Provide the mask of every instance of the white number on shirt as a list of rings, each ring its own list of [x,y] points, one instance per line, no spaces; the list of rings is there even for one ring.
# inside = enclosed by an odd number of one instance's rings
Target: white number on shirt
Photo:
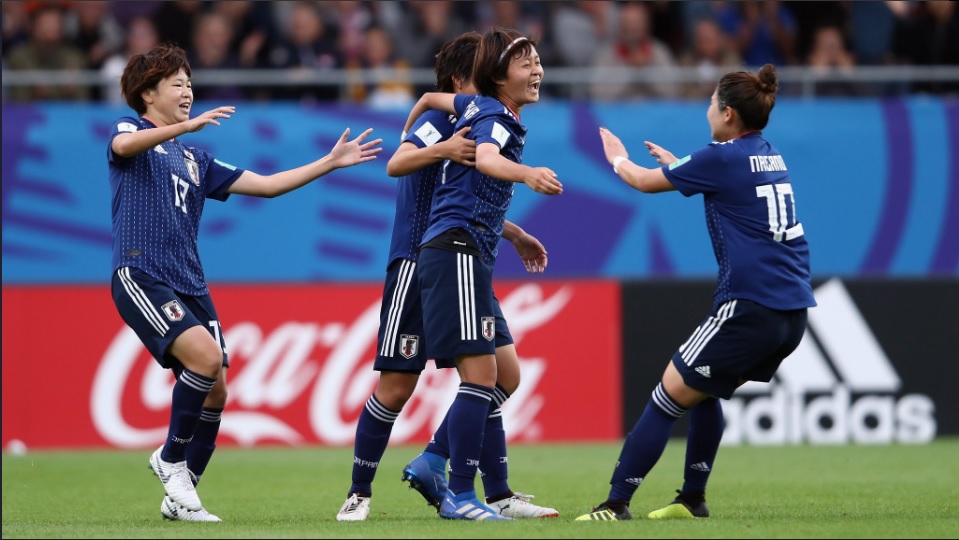
[[[780,184],[767,184],[756,187],[757,197],[765,198],[767,203],[769,226],[770,231],[777,242],[787,241],[804,235],[802,223],[797,223],[794,197],[791,183],[782,183]],[[790,207],[787,214],[787,196]]]
[[[173,173],[172,178],[174,186],[174,198],[175,206],[180,209],[185,213],[187,213],[186,200],[187,193],[190,186],[189,182],[184,180]]]

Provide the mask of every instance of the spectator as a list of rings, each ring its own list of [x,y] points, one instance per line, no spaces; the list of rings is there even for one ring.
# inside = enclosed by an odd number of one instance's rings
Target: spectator
[[[653,36],[668,46],[674,57],[680,56],[685,48],[686,40],[683,16],[683,2],[678,2],[667,0],[646,1],[649,8],[651,25]]]
[[[256,68],[264,65],[268,42],[271,38],[272,30],[272,11],[267,3],[261,1],[243,0],[215,1],[212,11],[225,17],[229,25],[232,29],[233,37],[230,44],[230,50],[236,54],[239,65],[243,68]]]
[[[297,68],[310,75],[327,70],[344,68],[344,62],[336,41],[336,37],[328,28],[318,8],[314,3],[301,1],[293,4],[289,19],[289,26],[282,39],[273,47],[268,57],[268,66],[276,68]],[[337,100],[340,96],[340,89],[338,85],[330,85],[309,84],[309,85],[280,87],[274,90],[274,96],[281,99],[308,101],[320,101]]]
[[[190,64],[194,71],[194,79],[200,79],[202,75],[206,76],[192,93],[196,101],[214,101],[230,103],[244,98],[244,94],[238,86],[230,84],[215,84],[215,75],[209,71],[226,69],[235,70],[240,68],[239,58],[230,47],[235,34],[228,18],[216,11],[200,14],[196,22],[192,40],[195,48],[189,52]]]
[[[716,12],[719,24],[726,33],[734,36],[737,51],[748,66],[761,66],[768,63],[778,66],[795,63],[796,24],[794,19],[788,10],[775,0],[763,1],[748,0],[743,2],[728,2]]]
[[[26,43],[29,39],[30,31],[30,18],[24,2],[1,2],[0,7],[2,14],[2,51],[7,52],[22,44]]]
[[[173,42],[185,50],[189,51],[194,49],[193,36],[193,29],[195,25],[195,20],[202,11],[203,3],[199,0],[162,1],[153,16],[154,23],[159,33],[161,42]]]
[[[124,32],[110,10],[109,2],[98,0],[73,2],[70,9],[64,12],[64,34],[71,43],[86,54],[88,69],[99,69],[108,57],[122,48],[124,37]]]
[[[31,32],[28,41],[14,48],[9,54],[7,68],[13,70],[39,70],[80,71],[86,68],[86,59],[81,51],[66,41],[63,33],[61,8],[53,4],[39,6],[31,13]],[[20,101],[47,100],[88,100],[90,93],[89,88],[81,84],[19,86],[11,89],[9,99]]]
[[[676,84],[662,79],[669,75],[659,72],[643,79],[659,78],[657,82],[650,80],[642,82],[621,82],[603,68],[659,68],[665,70],[675,67],[676,63],[669,49],[665,44],[653,37],[650,26],[649,11],[646,4],[638,2],[628,2],[621,7],[619,15],[619,31],[615,41],[601,48],[594,62],[594,66],[598,68],[592,80],[592,88],[591,93],[594,99],[606,100],[629,99],[655,97],[674,97],[676,93]]]
[[[334,21],[338,29],[338,44],[346,64],[358,62],[364,53],[364,37],[367,29],[374,21],[368,5],[364,2],[345,0],[336,0],[333,4],[334,9],[332,13]]]
[[[159,36],[150,16],[138,16],[129,21],[124,49],[108,58],[104,63],[101,69],[101,73],[105,82],[102,91],[102,99],[108,103],[122,105],[126,103],[120,88],[120,78],[130,58],[138,54],[145,54],[159,43]]]
[[[556,37],[556,59],[560,65],[572,67],[583,67],[591,65],[601,47],[614,39],[617,27],[617,11],[614,2],[604,0],[557,3],[552,16],[551,34]]]
[[[724,74],[737,69],[743,64],[730,41],[729,37],[723,34],[719,26],[712,18],[699,19],[693,28],[693,42],[691,47],[685,51],[680,59],[680,65],[689,68],[696,68],[698,80],[688,82],[683,85],[683,97],[691,99],[709,99],[716,88],[716,83]]]
[[[815,92],[816,96],[856,96],[862,94],[862,90],[854,80],[852,72],[855,66],[854,59],[845,46],[842,33],[839,27],[830,25],[819,27],[813,35],[812,49],[809,55],[807,64],[815,75],[837,77],[841,79],[816,83]]]
[[[356,80],[349,87],[350,98],[354,101],[365,102],[372,107],[382,109],[386,108],[409,109],[415,102],[413,87],[409,80],[408,63],[395,55],[392,38],[384,28],[372,25],[364,33],[364,48],[359,59],[351,61],[348,66],[351,77]],[[371,82],[363,82],[361,70],[368,70],[375,81]]]
[[[879,65],[892,63],[893,41],[896,18],[888,2],[880,1],[870,2],[850,2],[850,26],[849,33],[853,55],[858,65]]]
[[[954,2],[942,1],[925,1],[917,5],[908,18],[901,20],[897,31],[896,48],[900,55],[906,62],[921,65],[959,65],[959,13]],[[913,90],[917,92],[940,93],[952,93],[959,92],[959,83],[951,81],[920,81],[913,84]]]
[[[469,27],[454,12],[453,3],[448,0],[431,1],[413,0],[407,3],[408,9],[403,18],[403,22],[394,38],[400,56],[408,60],[411,66],[421,68],[435,66],[435,56],[443,44],[467,31]],[[414,91],[418,94],[427,92],[433,89],[433,83],[418,85]]]

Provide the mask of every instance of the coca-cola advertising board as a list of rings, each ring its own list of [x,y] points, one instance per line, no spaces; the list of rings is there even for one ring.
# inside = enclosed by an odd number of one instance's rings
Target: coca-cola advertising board
[[[293,285],[215,285],[211,287],[230,357],[229,396],[217,443],[223,445],[352,445],[359,413],[375,387],[378,374],[373,369],[382,285],[378,284],[301,284]],[[108,286],[3,287],[2,446],[16,439],[31,448],[144,448],[160,444],[166,435],[174,375],[160,368],[115,311]],[[621,437],[622,405],[620,285],[613,281],[537,281],[497,283],[496,290],[518,349],[522,372],[521,386],[503,407],[507,438],[520,442],[611,440]],[[392,432],[391,444],[425,442],[442,420],[460,382],[455,370],[436,370],[430,362]]]

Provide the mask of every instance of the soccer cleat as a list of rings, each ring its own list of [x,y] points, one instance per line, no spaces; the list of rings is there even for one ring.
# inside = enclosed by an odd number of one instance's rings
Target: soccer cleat
[[[438,471],[432,467],[424,455],[420,454],[404,468],[401,481],[409,482],[411,488],[419,492],[429,504],[439,511],[447,491],[447,483],[444,470]]]
[[[164,519],[172,521],[216,522],[222,521],[219,517],[210,513],[204,509],[197,511],[192,511],[177,503],[167,495],[161,503],[160,511]]]
[[[203,510],[201,503],[192,480],[192,475],[188,468],[186,460],[172,464],[161,459],[162,446],[151,455],[149,462],[149,467],[160,480],[167,495],[175,502],[189,510],[197,512]]]
[[[364,521],[369,515],[370,511],[371,497],[367,497],[359,496],[355,493],[351,493],[339,510],[336,517],[337,521]]]
[[[704,497],[695,498],[689,497],[684,497],[680,490],[676,490],[678,494],[672,503],[661,509],[650,512],[647,517],[650,519],[682,519],[705,518],[709,518],[709,511]]]
[[[447,490],[446,494],[440,507],[439,514],[442,518],[460,520],[493,521],[510,521],[512,518],[500,515],[493,509],[480,502],[476,497],[475,491],[470,491],[464,492],[458,495],[452,493]]]
[[[593,508],[592,512],[583,515],[576,518],[575,521],[623,521],[633,519],[627,505],[623,507],[620,511],[614,509],[609,506],[608,501],[605,501],[598,506]]]
[[[488,506],[498,512],[500,515],[512,518],[550,518],[559,516],[559,512],[555,509],[537,505],[530,502],[535,496],[514,492],[512,496],[495,502],[487,503]]]

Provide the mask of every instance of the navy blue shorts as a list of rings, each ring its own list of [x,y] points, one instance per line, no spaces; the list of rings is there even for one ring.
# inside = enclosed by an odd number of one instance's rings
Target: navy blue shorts
[[[796,349],[804,334],[807,326],[807,309],[783,311],[771,309],[751,301],[740,299],[726,302],[713,311],[700,325],[672,357],[672,361],[688,386],[719,398],[729,399],[743,380],[769,382],[783,360]]]
[[[417,263],[406,259],[401,258],[393,261],[388,268],[381,305],[376,358],[374,362],[374,370],[420,373],[424,370],[429,358],[424,338],[423,314],[417,270]],[[439,360],[434,360],[437,367],[456,367],[452,359]]]
[[[431,355],[435,358],[454,358],[470,355],[495,354],[496,348],[511,344],[513,340],[492,286],[492,268],[484,263],[480,257],[438,248],[424,247],[420,252],[418,267],[426,342]]]
[[[229,364],[220,324],[210,295],[196,296],[184,295],[139,269],[131,267],[123,267],[114,272],[112,279],[112,295],[119,314],[128,326],[133,329],[144,345],[162,367],[172,369],[177,373],[183,369],[180,361],[167,352],[177,337],[191,327],[201,326],[207,329],[220,344],[223,354],[223,367]]]

